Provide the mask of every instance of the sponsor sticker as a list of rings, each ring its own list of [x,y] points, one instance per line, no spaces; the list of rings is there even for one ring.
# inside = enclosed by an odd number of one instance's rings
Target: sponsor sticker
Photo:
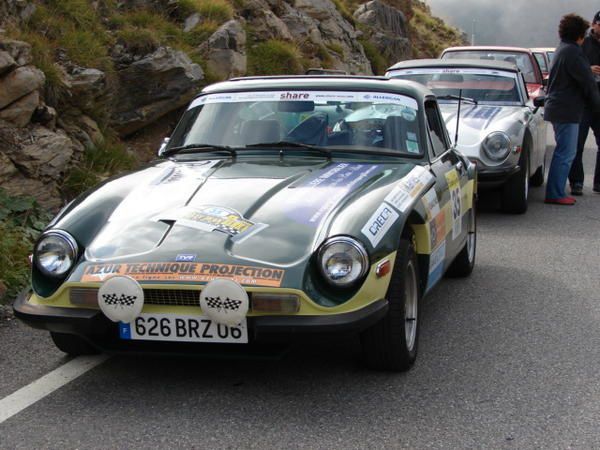
[[[444,240],[430,255],[429,272],[427,290],[431,289],[441,278],[443,274],[443,270],[446,253],[446,244]]]
[[[227,234],[232,237],[235,242],[240,242],[255,233],[267,227],[267,224],[257,224],[244,218],[236,211],[232,209],[224,207],[206,205],[208,206],[192,207],[187,206],[166,214],[157,217],[157,221],[175,221],[177,224],[207,232],[218,231]]]
[[[288,190],[288,198],[286,215],[296,222],[316,227],[344,197],[362,184],[366,180],[375,173],[379,165],[352,163],[339,163],[325,169],[317,171],[299,185]]]
[[[427,215],[427,221],[432,219],[439,214],[440,210],[438,198],[436,193],[435,188],[431,188],[422,198],[422,201],[426,211]]]
[[[452,217],[452,238],[453,240],[460,236],[462,229],[462,199],[461,188],[457,171],[453,169],[445,174],[445,175],[450,193],[450,197]]]
[[[176,262],[194,262],[196,259],[197,255],[195,254],[178,254],[175,259]]]
[[[396,221],[399,217],[398,213],[389,205],[384,202],[369,219],[361,231],[369,240],[374,248],[376,247],[383,238],[390,228]]]
[[[273,287],[280,287],[286,270],[261,267],[227,264],[169,262],[139,262],[141,263],[103,264],[91,264],[86,267],[80,281],[85,282],[97,282],[102,281],[109,276],[118,275],[125,275],[138,281],[194,282],[208,282],[218,278],[225,278],[233,280],[243,285],[249,285]]]
[[[418,196],[422,192],[433,177],[428,170],[421,166],[415,166],[403,179],[399,181],[392,191],[386,196],[384,200],[396,208],[399,212],[405,212]]]
[[[429,223],[430,229],[430,248],[433,249],[437,247],[441,242],[445,242],[446,230],[446,216],[444,211],[440,211]]]
[[[359,102],[370,101],[374,103],[378,103],[393,104],[405,106],[414,110],[418,110],[418,104],[416,100],[410,97],[398,94],[386,93],[349,92],[331,91],[254,91],[233,93],[213,94],[208,94],[195,99],[190,105],[188,110],[205,104],[218,103],[232,103],[266,101],[312,101],[324,103],[328,101],[338,101]]]

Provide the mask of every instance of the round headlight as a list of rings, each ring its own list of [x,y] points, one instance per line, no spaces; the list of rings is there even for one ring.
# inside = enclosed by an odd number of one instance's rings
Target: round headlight
[[[78,252],[77,244],[73,237],[61,230],[54,230],[48,232],[41,236],[34,250],[34,257],[35,263],[40,271],[49,276],[58,277],[65,275],[72,267],[76,259]]]
[[[349,237],[338,236],[330,239],[323,244],[318,253],[319,267],[322,274],[328,282],[335,286],[342,287],[348,287],[364,276],[368,269],[369,264],[368,255],[363,245],[358,241]]]
[[[505,159],[509,155],[511,148],[511,144],[510,139],[505,133],[499,132],[495,132],[488,135],[483,142],[482,146],[485,153],[489,158],[495,161],[500,161]]]

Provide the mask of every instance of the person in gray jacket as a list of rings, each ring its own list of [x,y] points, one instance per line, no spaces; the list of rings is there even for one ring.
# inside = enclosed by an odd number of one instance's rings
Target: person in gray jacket
[[[583,195],[584,173],[582,157],[590,127],[593,131],[597,149],[595,169],[593,181],[593,191],[600,194],[600,114],[592,111],[585,107],[579,129],[577,148],[577,153],[571,167],[569,175],[569,179],[572,195]],[[587,58],[595,78],[598,87],[600,88],[600,10],[594,17],[589,31],[584,40],[582,47],[583,53]]]
[[[579,15],[569,14],[562,17],[559,26],[559,34],[561,42],[556,51],[549,75],[548,90],[546,97],[544,116],[545,120],[551,122],[554,130],[556,145],[548,176],[545,202],[560,205],[572,205],[576,203],[575,199],[566,195],[565,188],[570,168],[577,151],[577,143],[579,126],[586,103],[591,111],[600,111],[600,95],[590,65],[581,48],[589,23]]]

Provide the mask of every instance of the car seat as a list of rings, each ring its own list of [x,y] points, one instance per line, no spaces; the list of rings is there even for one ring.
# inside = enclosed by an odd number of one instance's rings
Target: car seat
[[[280,123],[276,120],[248,120],[242,124],[240,135],[241,135],[243,145],[250,145],[254,144],[278,142],[281,140],[280,133]]]
[[[288,133],[286,139],[292,141],[312,145],[322,146],[327,144],[327,136],[328,114],[321,112],[312,115],[308,118],[301,122]]]
[[[406,120],[399,116],[388,116],[385,121],[383,130],[384,146],[385,148],[390,149],[404,151],[405,149],[407,137],[407,129]]]

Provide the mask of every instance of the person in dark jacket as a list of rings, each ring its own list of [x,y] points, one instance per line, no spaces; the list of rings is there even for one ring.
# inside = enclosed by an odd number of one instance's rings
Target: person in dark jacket
[[[577,153],[573,162],[569,175],[569,179],[572,195],[583,195],[584,173],[583,164],[582,160],[585,143],[587,139],[590,127],[592,128],[595,138],[597,150],[595,169],[593,183],[593,191],[600,193],[600,113],[595,113],[587,107],[584,110],[582,119],[580,123],[579,130],[577,148]],[[589,62],[591,69],[594,74],[597,85],[600,89],[600,11],[594,16],[591,27],[582,45],[582,49]]]
[[[545,202],[562,205],[573,205],[577,201],[572,197],[568,197],[565,192],[565,188],[570,168],[577,151],[577,143],[579,126],[586,103],[591,111],[600,111],[600,95],[589,64],[581,48],[589,23],[579,15],[569,14],[562,17],[559,26],[559,34],[561,41],[556,51],[549,75],[548,90],[546,97],[544,116],[545,120],[551,122],[554,130],[556,145],[548,176]]]

